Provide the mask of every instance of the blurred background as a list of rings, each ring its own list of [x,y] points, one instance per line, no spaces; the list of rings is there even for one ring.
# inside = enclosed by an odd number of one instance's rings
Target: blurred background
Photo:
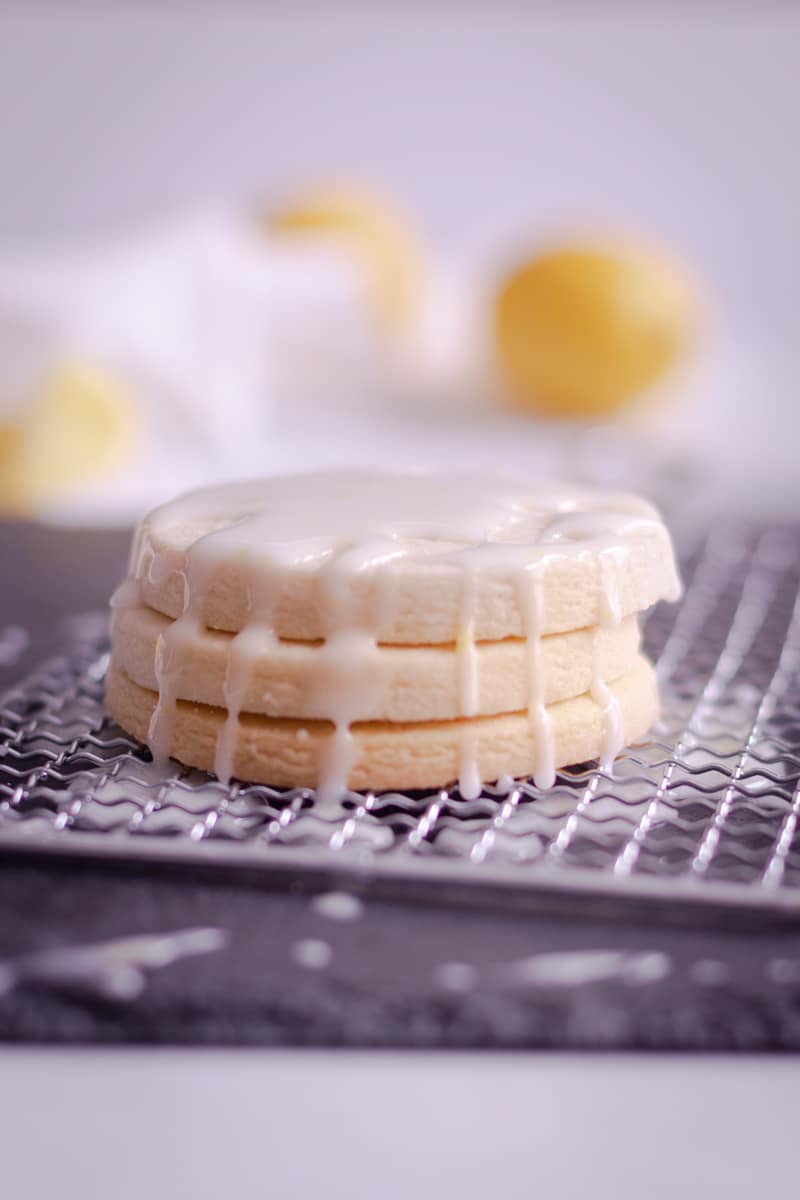
[[[791,129],[799,98],[800,9],[789,4],[480,3],[433,5],[186,3],[133,5],[5,3],[0,10],[0,139],[5,167],[0,195],[0,507],[5,514],[81,524],[129,523],[154,500],[210,479],[343,462],[502,470],[606,479],[659,494],[675,487],[705,503],[792,513],[800,497],[796,481],[800,171]]]

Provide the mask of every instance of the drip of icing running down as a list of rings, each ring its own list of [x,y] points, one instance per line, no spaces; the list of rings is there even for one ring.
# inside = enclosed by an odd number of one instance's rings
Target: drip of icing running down
[[[555,781],[555,750],[552,723],[544,701],[544,678],[542,658],[541,633],[543,622],[544,578],[543,565],[544,559],[520,574],[518,581],[519,601],[522,612],[527,652],[527,707],[534,747],[533,779],[537,787],[550,789]]]
[[[351,730],[352,721],[368,701],[369,658],[378,653],[377,632],[385,607],[391,600],[384,588],[377,589],[366,630],[354,622],[350,590],[352,578],[362,572],[374,571],[405,556],[405,547],[390,539],[375,539],[364,545],[343,545],[325,562],[318,573],[324,640],[320,649],[319,672],[314,686],[320,710],[328,709],[334,726],[333,732],[326,745],[317,791],[321,803],[337,801],[346,787],[350,771],[355,764],[357,749]],[[331,695],[336,695],[335,705],[330,705]]]
[[[460,622],[456,644],[458,680],[459,715],[463,717],[472,717],[478,713],[480,704],[478,659],[475,638],[476,576],[475,569],[467,562],[463,569],[461,588]]]
[[[207,580],[211,564],[198,548],[205,539],[201,539],[192,549],[183,572],[183,612],[159,637],[156,650],[155,671],[158,688],[158,700],[150,720],[148,732],[148,744],[156,764],[165,764],[169,756],[176,707],[178,699],[177,674],[173,669],[173,657],[181,646],[194,640],[205,628],[202,610]],[[157,577],[157,561],[150,577]]]
[[[232,775],[241,706],[254,659],[275,634],[274,619],[284,585],[294,572],[315,581],[323,627],[317,705],[334,726],[318,781],[321,795],[339,796],[354,763],[353,718],[361,711],[381,628],[386,628],[393,604],[392,573],[404,560],[423,561],[458,574],[457,648],[460,709],[466,719],[479,711],[475,634],[479,581],[488,576],[513,583],[528,651],[528,708],[535,749],[535,778],[541,787],[554,780],[552,733],[543,697],[541,638],[544,627],[544,581],[548,565],[556,559],[595,557],[600,570],[600,616],[605,625],[621,618],[619,578],[630,550],[631,535],[644,526],[663,534],[666,562],[661,595],[672,599],[679,592],[666,534],[655,511],[637,498],[551,484],[536,486],[470,477],[405,476],[362,472],[331,472],[315,476],[265,480],[193,493],[155,511],[138,531],[132,558],[132,575],[156,581],[176,566],[156,548],[159,531],[183,525],[187,530],[181,573],[184,591],[183,611],[159,641],[156,668],[159,696],[148,736],[154,756],[163,757],[169,749],[177,690],[171,658],[176,647],[203,629],[209,581],[230,563],[245,571],[250,596],[247,617],[231,646],[225,682],[227,718],[217,745],[215,771],[222,780]],[[605,711],[604,763],[617,752],[620,735],[619,712],[596,667],[592,694]],[[462,794],[477,794],[481,783],[473,733],[465,719],[459,772]]]
[[[469,719],[479,712],[479,671],[475,638],[476,570],[467,560],[462,569],[460,614],[460,620],[456,645],[458,685],[459,715]],[[466,799],[476,799],[480,794],[482,786],[474,732],[468,725],[461,732],[460,743],[458,783],[461,795]]]
[[[223,690],[227,715],[219,735],[215,752],[214,772],[222,782],[229,782],[234,773],[235,756],[243,698],[249,684],[253,661],[275,641],[270,612],[254,616],[251,621],[233,638],[229,648]]]
[[[112,612],[135,608],[141,604],[141,590],[139,580],[129,577],[121,582],[112,595],[110,605]]]
[[[602,600],[601,621],[604,626],[618,626],[621,622],[623,614],[621,604],[619,579],[621,571],[624,566],[626,554],[624,547],[604,547],[599,553],[599,558],[601,577],[601,596]]]
[[[601,707],[603,715],[603,737],[599,759],[601,770],[611,772],[614,761],[622,748],[625,740],[624,724],[618,699],[603,679],[597,641],[593,649],[592,679],[589,693],[593,700]],[[619,579],[624,560],[613,546],[602,550],[599,556],[602,583],[603,609],[602,617],[604,625],[619,625],[622,619]]]
[[[458,785],[461,796],[465,799],[472,800],[480,796],[482,789],[482,780],[477,755],[476,738],[474,730],[469,724],[464,724],[460,736],[459,753]]]

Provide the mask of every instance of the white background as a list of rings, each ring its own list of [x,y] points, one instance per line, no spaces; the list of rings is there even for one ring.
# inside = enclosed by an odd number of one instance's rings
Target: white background
[[[4,1195],[22,1200],[62,1196],[72,1200],[223,1200],[323,1200],[481,1200],[493,1194],[506,1200],[625,1200],[717,1200],[793,1194],[796,1171],[795,1130],[797,1064],[790,1059],[504,1054],[246,1051],[152,1052],[26,1050],[5,1052],[1,1060],[0,1123]]]

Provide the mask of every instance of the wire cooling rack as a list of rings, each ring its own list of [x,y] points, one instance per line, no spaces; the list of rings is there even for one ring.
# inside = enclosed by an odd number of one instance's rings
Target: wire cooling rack
[[[800,914],[800,527],[755,527],[720,520],[683,560],[686,595],[681,605],[656,607],[645,625],[645,647],[658,663],[664,715],[648,739],[635,745],[616,762],[613,777],[590,764],[559,773],[556,786],[544,793],[527,781],[506,789],[488,786],[476,800],[464,800],[454,791],[346,795],[335,805],[321,805],[310,790],[279,791],[258,785],[223,785],[204,774],[174,765],[164,772],[103,713],[102,690],[106,660],[105,615],[88,616],[73,627],[73,646],[3,697],[0,706],[0,849],[239,865],[276,873],[341,875],[411,888],[415,881],[446,893],[450,884],[523,897],[549,895],[732,906]]]

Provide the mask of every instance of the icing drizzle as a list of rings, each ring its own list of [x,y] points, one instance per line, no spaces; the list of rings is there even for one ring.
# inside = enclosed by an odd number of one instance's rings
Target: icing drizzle
[[[320,768],[319,796],[336,799],[345,787],[358,750],[350,728],[369,688],[371,656],[377,654],[380,634],[391,622],[397,572],[423,561],[457,579],[458,604],[453,619],[462,730],[458,785],[465,798],[479,794],[482,782],[470,718],[481,712],[475,630],[484,583],[499,579],[511,583],[527,653],[527,703],[534,753],[534,777],[538,787],[550,787],[555,780],[555,752],[550,718],[545,704],[541,638],[546,628],[547,572],[558,559],[597,559],[600,622],[617,625],[624,615],[620,583],[632,546],[643,528],[660,535],[660,595],[677,599],[679,585],[668,536],[655,510],[637,497],[557,484],[535,485],[469,476],[400,475],[354,471],[337,471],[230,485],[189,494],[154,511],[138,529],[132,554],[131,576],[157,584],[176,568],[183,582],[183,610],[159,639],[155,664],[159,696],[148,734],[154,759],[167,757],[177,696],[172,662],[177,647],[204,630],[207,594],[212,580],[233,566],[247,582],[247,617],[230,645],[224,688],[227,717],[216,746],[215,773],[224,782],[233,777],[240,715],[254,657],[276,637],[276,614],[286,588],[298,577],[311,582],[317,598],[323,644],[319,649],[318,703],[333,727]],[[591,695],[603,711],[602,767],[609,769],[625,738],[618,703],[604,681],[596,650]],[[177,569],[174,552],[162,549],[177,528],[186,544]],[[121,589],[117,605],[133,602],[128,592]]]

